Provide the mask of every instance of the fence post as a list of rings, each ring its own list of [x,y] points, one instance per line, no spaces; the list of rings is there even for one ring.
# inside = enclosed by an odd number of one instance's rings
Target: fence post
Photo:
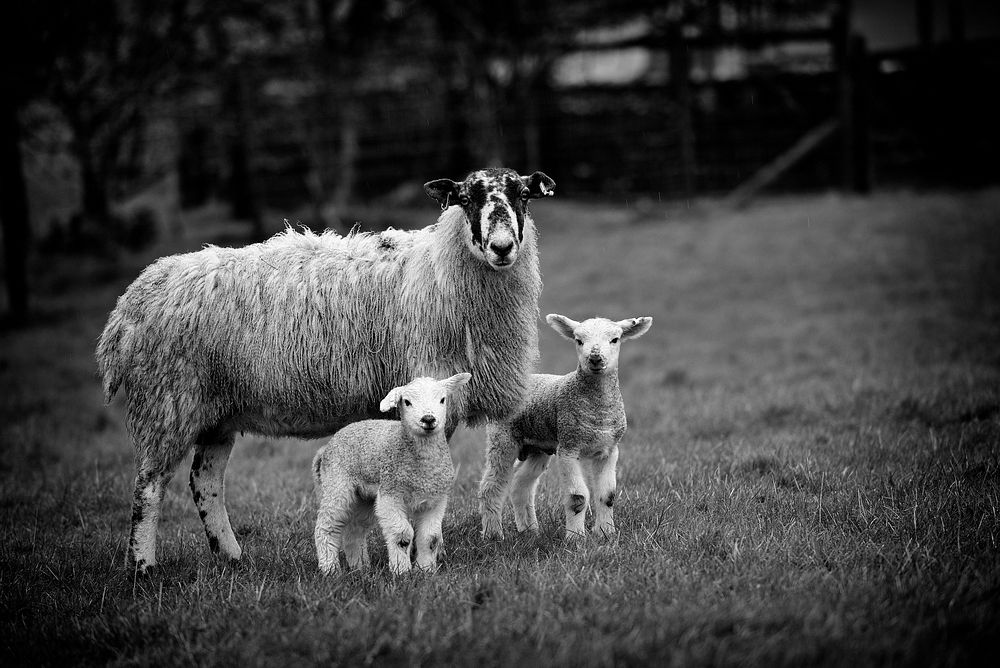
[[[863,37],[851,34],[851,0],[840,0],[833,14],[831,26],[831,38],[838,85],[838,111],[841,133],[840,169],[842,189],[866,194],[870,189],[870,156],[868,124],[868,72],[867,53]]]
[[[851,186],[855,192],[866,194],[870,192],[872,179],[870,133],[870,116],[871,74],[866,41],[863,36],[854,34],[849,39],[849,65],[852,82],[852,96],[850,113],[853,119],[852,171],[853,179]]]
[[[688,198],[693,196],[696,188],[696,171],[695,138],[692,111],[693,102],[690,81],[690,55],[680,27],[669,32],[669,55],[670,79],[679,113],[678,120],[680,159],[683,195]]]

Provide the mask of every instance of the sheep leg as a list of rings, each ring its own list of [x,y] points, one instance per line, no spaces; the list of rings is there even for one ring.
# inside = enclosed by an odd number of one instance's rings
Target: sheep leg
[[[375,516],[375,508],[373,499],[358,496],[353,514],[350,522],[345,525],[343,531],[343,547],[348,567],[352,569],[367,568],[370,564],[370,559],[367,547],[367,536],[374,522]]]
[[[548,466],[550,456],[543,454],[533,454],[523,461],[516,461],[510,497],[514,512],[516,525],[519,532],[528,531],[537,532],[539,528],[536,512],[535,501],[540,478]]]
[[[585,536],[585,521],[589,495],[578,452],[566,452],[564,448],[560,447],[557,458],[561,489],[564,496],[564,503],[566,522],[566,540],[571,541],[576,540]]]
[[[326,471],[321,489],[321,495],[314,533],[314,538],[317,554],[318,568],[324,574],[328,575],[340,569],[340,553],[343,544],[346,552],[345,527],[350,525],[355,516],[355,510],[347,484],[335,476],[334,472]]]
[[[415,521],[416,564],[418,568],[432,572],[438,569],[438,555],[443,546],[443,539],[442,524],[447,504],[447,497],[443,497],[438,503],[422,514]]]
[[[508,427],[499,425],[490,425],[487,430],[488,449],[487,459],[479,489],[479,496],[482,527],[481,534],[484,539],[502,539],[504,535],[502,525],[502,511],[510,479],[512,464],[518,450],[517,442]]]
[[[375,503],[375,514],[381,527],[386,542],[389,559],[389,568],[395,574],[399,574],[409,571],[411,567],[410,558],[414,535],[414,531],[407,517],[406,507],[402,499],[391,495],[383,495],[380,490]]]
[[[613,516],[613,508],[616,492],[616,467],[619,453],[618,446],[614,445],[607,458],[597,458],[593,460],[594,476],[594,483],[593,487],[595,499],[594,508],[595,522],[592,530],[594,534],[609,537],[615,534],[616,530]]]
[[[145,470],[141,465],[135,481],[129,545],[131,562],[140,573],[156,565],[156,535],[162,501],[166,486],[172,476],[172,472],[165,472],[161,470]]]
[[[224,500],[224,478],[227,465],[234,443],[234,435],[228,434],[216,443],[200,443],[196,444],[189,480],[193,497],[203,523],[211,551],[215,554],[234,560],[240,559],[242,550],[233,533]]]

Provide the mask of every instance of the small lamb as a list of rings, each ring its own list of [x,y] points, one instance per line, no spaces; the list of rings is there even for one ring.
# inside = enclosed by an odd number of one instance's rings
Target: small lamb
[[[448,396],[471,379],[471,373],[460,373],[443,380],[422,377],[394,389],[380,402],[380,411],[387,412],[398,406],[400,420],[367,420],[349,424],[336,433],[319,451],[313,461],[314,478],[319,496],[319,510],[314,534],[320,571],[328,575],[339,568],[339,554],[343,549],[348,567],[353,569],[370,564],[365,539],[376,518],[387,542],[390,570],[396,574],[411,570],[411,544],[416,543],[416,563],[419,568],[434,571],[437,567],[437,556],[442,544],[442,521],[454,477],[452,461],[445,435]]]
[[[539,477],[545,471],[551,454],[556,453],[560,485],[564,494],[567,540],[585,535],[585,516],[591,499],[595,499],[593,533],[608,536],[615,532],[613,519],[618,445],[626,430],[626,417],[618,380],[618,360],[621,341],[642,336],[651,326],[653,318],[645,317],[614,321],[604,318],[594,318],[579,322],[557,314],[549,314],[545,320],[560,334],[577,343],[578,369],[566,375],[535,374],[531,376],[526,403],[519,413],[510,420],[492,423],[487,427],[488,449],[487,463],[479,489],[482,533],[485,538],[503,538],[502,511],[511,477],[511,463],[517,455],[510,494],[518,531],[538,531],[535,500]]]

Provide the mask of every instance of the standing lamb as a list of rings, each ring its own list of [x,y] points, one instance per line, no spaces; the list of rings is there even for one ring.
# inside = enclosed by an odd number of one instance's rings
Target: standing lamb
[[[288,229],[267,241],[238,249],[209,246],[197,252],[164,257],[147,267],[119,299],[101,335],[96,355],[107,401],[120,389],[125,399],[126,425],[134,444],[137,471],[133,504],[129,555],[140,571],[156,564],[156,530],[165,486],[186,454],[195,448],[189,484],[213,552],[235,560],[242,556],[224,504],[224,475],[237,431],[272,436],[320,437],[332,434],[345,425],[376,413],[384,388],[398,386],[419,375],[439,377],[470,369],[475,377],[451,405],[446,424],[448,437],[460,420],[502,419],[519,409],[537,353],[537,302],[541,289],[534,222],[528,212],[529,199],[553,194],[554,181],[540,171],[524,177],[509,169],[495,168],[471,173],[462,183],[440,178],[423,186],[444,210],[435,224],[413,232],[391,230],[378,234],[297,233]]]
[[[579,322],[551,313],[545,319],[558,333],[576,342],[578,365],[575,371],[563,376],[536,374],[532,376],[525,405],[514,418],[489,425],[487,432],[489,446],[487,462],[479,490],[483,537],[503,538],[502,511],[510,482],[512,461],[517,457],[510,494],[518,530],[538,531],[535,500],[539,477],[546,469],[550,456],[555,453],[565,509],[567,540],[585,535],[585,512],[594,500],[594,534],[609,535],[614,534],[613,505],[616,489],[616,467],[619,451],[618,445],[626,430],[626,417],[618,380],[618,360],[621,341],[642,336],[652,325],[651,317],[632,318],[615,322],[605,318],[594,318]]]
[[[438,554],[442,544],[442,521],[455,474],[443,426],[448,395],[469,381],[470,373],[461,373],[441,381],[430,378],[418,378],[389,392],[379,406],[383,413],[398,407],[400,420],[366,420],[345,426],[318,452],[313,462],[314,477],[320,500],[315,532],[319,569],[326,575],[338,570],[340,550],[344,551],[348,568],[368,566],[367,534],[377,518],[387,544],[390,570],[396,574],[411,570],[410,549],[415,549],[417,567],[436,571]]]

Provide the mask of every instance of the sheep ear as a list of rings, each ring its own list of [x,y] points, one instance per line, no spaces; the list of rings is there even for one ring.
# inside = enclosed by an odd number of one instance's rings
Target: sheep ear
[[[616,324],[622,328],[622,339],[632,339],[640,337],[650,329],[652,322],[652,317],[641,317],[639,318],[632,318],[616,322]]]
[[[580,323],[564,316],[557,314],[548,314],[546,318],[547,323],[557,332],[567,339],[575,339],[574,330],[578,327]]]
[[[466,372],[456,374],[442,381],[449,393],[468,383],[471,378],[471,374]]]
[[[541,171],[537,171],[529,176],[520,176],[521,180],[528,189],[530,198],[536,198],[554,196],[555,181]]]
[[[381,412],[388,412],[397,406],[400,399],[400,394],[401,388],[397,387],[392,389],[380,403],[379,407]]]
[[[444,210],[452,204],[458,204],[459,192],[459,184],[449,179],[439,179],[425,183],[423,187],[426,194],[438,202]]]

